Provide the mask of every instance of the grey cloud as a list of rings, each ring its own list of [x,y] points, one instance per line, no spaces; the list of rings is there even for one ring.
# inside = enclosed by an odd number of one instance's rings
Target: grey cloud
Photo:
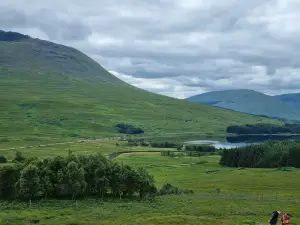
[[[300,31],[297,22],[300,18],[299,2],[292,0],[265,1],[257,0],[246,1],[234,0],[223,1],[215,0],[206,1],[194,0],[156,0],[150,1],[128,0],[124,1],[118,0],[90,0],[88,5],[85,1],[79,0],[54,1],[49,2],[33,0],[30,5],[24,0],[5,0],[0,2],[0,12],[8,16],[5,21],[0,20],[0,28],[34,32],[39,30],[47,35],[48,39],[78,48],[95,59],[107,69],[124,74],[125,78],[142,85],[143,79],[150,79],[149,85],[159,84],[157,82],[169,82],[169,85],[160,85],[165,91],[160,90],[159,93],[181,92],[183,96],[196,92],[198,87],[199,92],[229,88],[251,88],[268,93],[277,90],[298,90],[296,74],[300,72],[300,55],[297,51],[300,45]],[[154,91],[158,89],[148,87]],[[288,76],[292,79],[283,79]]]
[[[1,27],[7,29],[13,29],[20,28],[24,31],[24,28],[30,29],[34,28],[38,29],[46,34],[50,40],[57,41],[79,40],[83,40],[88,37],[91,33],[91,29],[87,26],[83,24],[80,20],[76,19],[77,20],[60,19],[58,14],[56,12],[49,9],[41,9],[33,13],[27,13],[19,9],[13,9],[10,7],[1,6],[0,11],[1,18],[0,25]]]
[[[13,8],[7,7],[0,7],[0,17],[1,15],[0,23],[0,27],[7,28],[5,29],[14,28],[21,28],[25,26],[27,26],[27,16],[24,12],[17,10]]]

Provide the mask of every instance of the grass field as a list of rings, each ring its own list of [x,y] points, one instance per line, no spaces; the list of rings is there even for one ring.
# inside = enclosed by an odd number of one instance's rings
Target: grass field
[[[290,172],[285,172],[275,169],[241,169],[221,167],[218,163],[220,156],[186,157],[172,157],[162,156],[158,153],[126,153],[114,159],[119,162],[123,162],[136,166],[144,166],[154,175],[158,188],[168,182],[181,188],[193,189],[196,194],[187,196],[169,196],[157,197],[153,202],[145,201],[141,202],[129,200],[113,200],[102,202],[98,200],[79,200],[76,205],[74,201],[40,201],[33,204],[32,208],[28,208],[26,203],[16,203],[0,202],[0,224],[63,224],[67,225],[108,224],[148,225],[161,224],[175,225],[188,224],[198,224],[209,225],[213,224],[228,225],[262,225],[267,223],[272,211],[278,209],[294,214],[293,225],[300,224],[300,219],[298,215],[300,207],[300,183],[299,178],[300,170],[294,170]],[[119,142],[120,146],[116,148],[115,141],[107,141],[102,143],[93,143],[69,146],[76,154],[99,152],[106,154],[117,151],[122,151],[130,148],[124,146],[125,142]],[[30,150],[32,155],[46,156],[52,152],[56,154],[67,154],[67,147],[55,146],[48,149],[42,149],[43,154]],[[149,150],[149,148],[141,147],[131,147],[130,150]],[[220,196],[216,191],[217,187],[221,189]],[[25,152],[24,155],[30,154]]]

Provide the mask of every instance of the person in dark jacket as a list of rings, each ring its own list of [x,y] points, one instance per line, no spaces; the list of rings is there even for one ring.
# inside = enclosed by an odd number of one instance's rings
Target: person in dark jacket
[[[270,221],[269,220],[270,225],[276,225],[278,221],[279,216],[281,213],[281,211],[279,210],[275,211],[272,213],[272,215]]]

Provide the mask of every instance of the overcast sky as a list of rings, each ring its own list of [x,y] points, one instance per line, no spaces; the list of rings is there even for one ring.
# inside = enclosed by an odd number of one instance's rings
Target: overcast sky
[[[138,87],[169,96],[180,98],[215,90],[248,88],[273,95],[278,93],[295,92],[300,92],[300,0],[50,0],[0,0],[0,29],[17,31],[36,37],[68,45],[79,49],[97,61],[104,67],[123,80]]]

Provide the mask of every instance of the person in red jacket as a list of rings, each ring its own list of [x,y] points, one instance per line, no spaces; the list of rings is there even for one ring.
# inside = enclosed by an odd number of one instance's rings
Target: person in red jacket
[[[281,217],[281,221],[282,225],[290,225],[291,223],[291,216],[292,218],[291,214],[287,213],[284,213]]]

